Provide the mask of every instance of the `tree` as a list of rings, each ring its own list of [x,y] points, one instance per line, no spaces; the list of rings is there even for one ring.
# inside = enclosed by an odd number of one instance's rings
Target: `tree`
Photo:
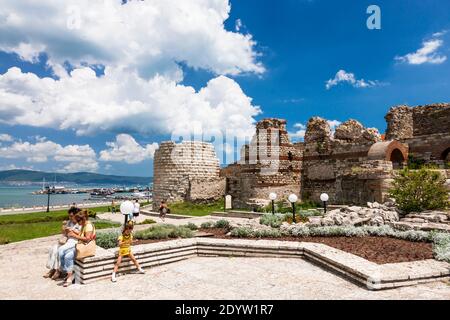
[[[395,199],[400,209],[404,210],[406,212],[418,212],[426,210],[443,209],[449,205],[448,196],[448,192],[445,186],[445,178],[438,171],[425,168],[422,168],[418,170],[410,170],[407,168],[399,172],[395,178],[392,187],[389,192],[390,196]]]

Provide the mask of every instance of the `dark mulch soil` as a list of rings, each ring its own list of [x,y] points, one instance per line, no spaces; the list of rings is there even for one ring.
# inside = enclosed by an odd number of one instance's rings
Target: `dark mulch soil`
[[[351,253],[364,258],[374,263],[381,264],[405,262],[425,260],[433,258],[432,243],[416,242],[412,242],[404,240],[386,237],[284,237],[280,238],[263,238],[266,240],[291,241],[322,243],[340,250]],[[211,229],[200,229],[197,231],[212,234],[212,238],[237,239],[226,235],[229,232],[225,229],[213,228]],[[156,239],[152,240],[135,240],[133,244],[135,245],[169,241],[175,239]]]
[[[271,240],[288,241],[309,242],[322,243],[340,250],[351,253],[378,264],[394,263],[414,261],[424,260],[433,258],[432,243],[414,242],[398,239],[386,237],[283,237],[281,238],[264,238]],[[236,239],[226,236],[227,231],[223,229],[201,229],[201,231],[213,234],[215,238],[219,238]]]

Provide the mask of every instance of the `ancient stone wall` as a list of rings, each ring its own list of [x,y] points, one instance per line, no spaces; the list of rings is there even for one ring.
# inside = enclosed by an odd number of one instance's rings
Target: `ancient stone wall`
[[[438,134],[450,134],[450,104],[449,103],[445,104],[437,104],[414,107],[413,110],[413,136],[415,137],[427,135]]]
[[[233,207],[238,208],[250,208],[267,204],[269,202],[268,197],[271,192],[277,193],[280,198],[285,198],[292,193],[299,195],[300,191],[300,177],[302,150],[299,146],[291,143],[286,130],[286,121],[278,119],[266,119],[259,122],[256,126],[256,133],[249,144],[243,148],[240,161],[223,169],[221,173],[226,178],[227,184],[226,192],[232,196],[233,200]]]
[[[326,120],[319,118],[312,118],[308,123],[304,148],[302,178],[302,200],[310,199],[319,203],[321,193],[329,193],[331,203],[352,204],[362,204],[369,201],[382,201],[386,198],[387,190],[391,177],[393,166],[392,162],[386,159],[390,155],[382,154],[382,158],[368,159],[368,155],[373,146],[381,143],[381,137],[376,128],[364,128],[357,120],[350,120],[337,127],[333,136]],[[386,147],[383,152],[393,151]],[[313,134],[309,134],[308,130],[313,130]],[[323,132],[318,135],[318,131]]]
[[[392,107],[385,117],[387,124],[386,136],[386,140],[400,140],[414,137],[413,136],[413,110],[408,106],[402,105],[400,106]]]
[[[172,202],[191,200],[199,201],[210,200],[223,196],[223,184],[221,187],[219,174],[220,170],[219,161],[216,155],[213,145],[209,143],[188,141],[177,144],[173,142],[163,142],[155,153],[154,160],[154,172],[153,193],[154,207],[158,207],[161,200]]]
[[[413,158],[437,165],[444,168],[449,159],[447,159],[450,149],[450,103],[435,104],[413,107],[403,106],[393,107],[386,116],[388,128],[386,136],[386,139],[397,139],[409,146],[409,153]]]

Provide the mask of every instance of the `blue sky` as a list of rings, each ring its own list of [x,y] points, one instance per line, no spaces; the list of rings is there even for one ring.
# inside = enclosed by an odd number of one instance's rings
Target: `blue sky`
[[[156,30],[165,40],[153,35],[125,36],[115,46],[116,37],[107,43],[108,37],[94,21],[83,20],[83,13],[90,9],[88,1],[73,2],[81,6],[82,25],[79,33],[57,28],[50,22],[36,27],[40,34],[25,24],[20,26],[12,20],[0,20],[0,84],[0,169],[29,168],[51,171],[95,171],[103,173],[146,176],[152,175],[152,156],[157,143],[184,132],[189,123],[198,121],[202,125],[231,127],[234,134],[251,131],[253,122],[266,117],[287,118],[290,132],[295,133],[313,116],[320,116],[330,120],[344,121],[351,118],[357,119],[367,127],[375,127],[384,133],[385,125],[384,116],[390,107],[399,104],[416,105],[449,101],[450,91],[450,32],[450,1],[395,1],[255,0],[231,1],[231,10],[227,19],[226,0],[210,5],[225,21],[221,28],[208,15],[210,11],[197,7],[197,0],[190,0],[183,3],[187,19],[186,25],[176,29],[164,26],[184,22],[175,9],[156,0],[154,6],[163,12]],[[69,71],[91,68],[95,74],[84,73],[77,79],[93,90],[85,96],[97,102],[84,112],[84,89],[72,91],[74,83],[63,85],[64,74],[59,68]],[[31,20],[41,14],[37,8],[22,11],[19,4],[0,9],[0,17],[20,15]],[[366,25],[368,5],[377,4],[381,10],[381,30],[369,30]],[[149,18],[144,16],[142,21],[125,20],[120,27],[145,31]],[[139,54],[128,59],[113,51],[122,46],[140,46]],[[67,12],[66,7],[60,5],[47,13],[49,20]],[[131,114],[120,118],[116,105],[126,104]],[[133,92],[143,79],[153,82],[145,90]],[[30,73],[40,78],[49,77],[55,80],[54,86],[33,78]],[[178,34],[183,27],[190,28],[194,22],[190,37]],[[107,100],[117,86],[125,86],[113,100]],[[105,66],[115,70],[111,80],[103,74]],[[224,108],[222,116],[206,116],[216,108]],[[151,0],[144,8],[151,14],[154,8]],[[122,17],[120,5],[110,14]],[[145,95],[150,89],[156,91],[147,102]],[[92,76],[105,79],[93,85]],[[96,112],[105,119],[106,125],[95,117]],[[137,78],[125,78],[134,71],[138,73]],[[109,12],[100,7],[91,9],[101,11],[105,16]],[[100,112],[110,104],[111,112]],[[19,68],[20,72],[7,71],[13,67]],[[97,92],[106,97],[88,96]],[[38,153],[48,153],[48,158],[40,157]],[[165,85],[162,79],[177,85]],[[178,125],[185,117],[187,124]],[[69,73],[69,81],[77,78]],[[334,79],[329,88],[325,83]],[[154,50],[162,52],[160,56],[154,54]],[[341,69],[340,78],[334,78]],[[50,1],[42,1],[50,7]]]

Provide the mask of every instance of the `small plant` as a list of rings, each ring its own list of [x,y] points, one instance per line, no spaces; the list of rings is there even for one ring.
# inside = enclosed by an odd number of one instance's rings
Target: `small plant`
[[[151,219],[147,219],[137,224],[140,225],[153,224],[157,222]]]
[[[295,223],[305,223],[309,221],[308,217],[302,216],[300,214],[296,214],[295,217]],[[286,213],[285,216],[284,220],[288,223],[290,224],[293,223],[294,218],[292,213]]]
[[[184,227],[186,227],[191,230],[194,231],[198,229],[197,225],[191,222],[189,223]]]
[[[231,231],[231,235],[232,237],[245,238],[252,237],[253,233],[252,229],[247,227],[238,227],[240,228],[236,228]]]
[[[120,230],[113,230],[115,231],[102,232],[98,232],[96,238],[96,244],[101,247],[105,249],[108,249],[117,247],[117,240],[120,235]]]
[[[165,225],[156,225],[149,228],[145,230],[139,231],[135,233],[135,238],[141,240],[158,239],[181,238],[189,238],[193,237],[193,231],[186,227],[182,226],[178,226],[163,224]]]
[[[213,227],[213,223],[211,222],[205,222],[201,224],[201,228],[204,229],[209,229]]]
[[[226,229],[230,229],[230,224],[228,220],[226,220],[222,219],[222,220],[217,221],[214,226],[215,228]]]
[[[400,209],[404,210],[406,212],[418,212],[426,210],[443,209],[448,206],[448,193],[445,187],[445,179],[439,172],[423,168],[414,172],[408,169],[402,170],[394,179],[393,186],[389,192],[390,196],[395,199]]]
[[[260,224],[269,226],[273,228],[279,228],[284,220],[284,215],[276,214],[277,215],[270,214],[266,214],[261,217],[260,218]]]
[[[9,239],[4,237],[0,237],[0,245],[2,245],[10,243],[10,240]]]
[[[282,232],[278,229],[267,229],[263,230],[257,230],[253,231],[252,236],[252,237],[259,238],[278,238],[283,236]]]

